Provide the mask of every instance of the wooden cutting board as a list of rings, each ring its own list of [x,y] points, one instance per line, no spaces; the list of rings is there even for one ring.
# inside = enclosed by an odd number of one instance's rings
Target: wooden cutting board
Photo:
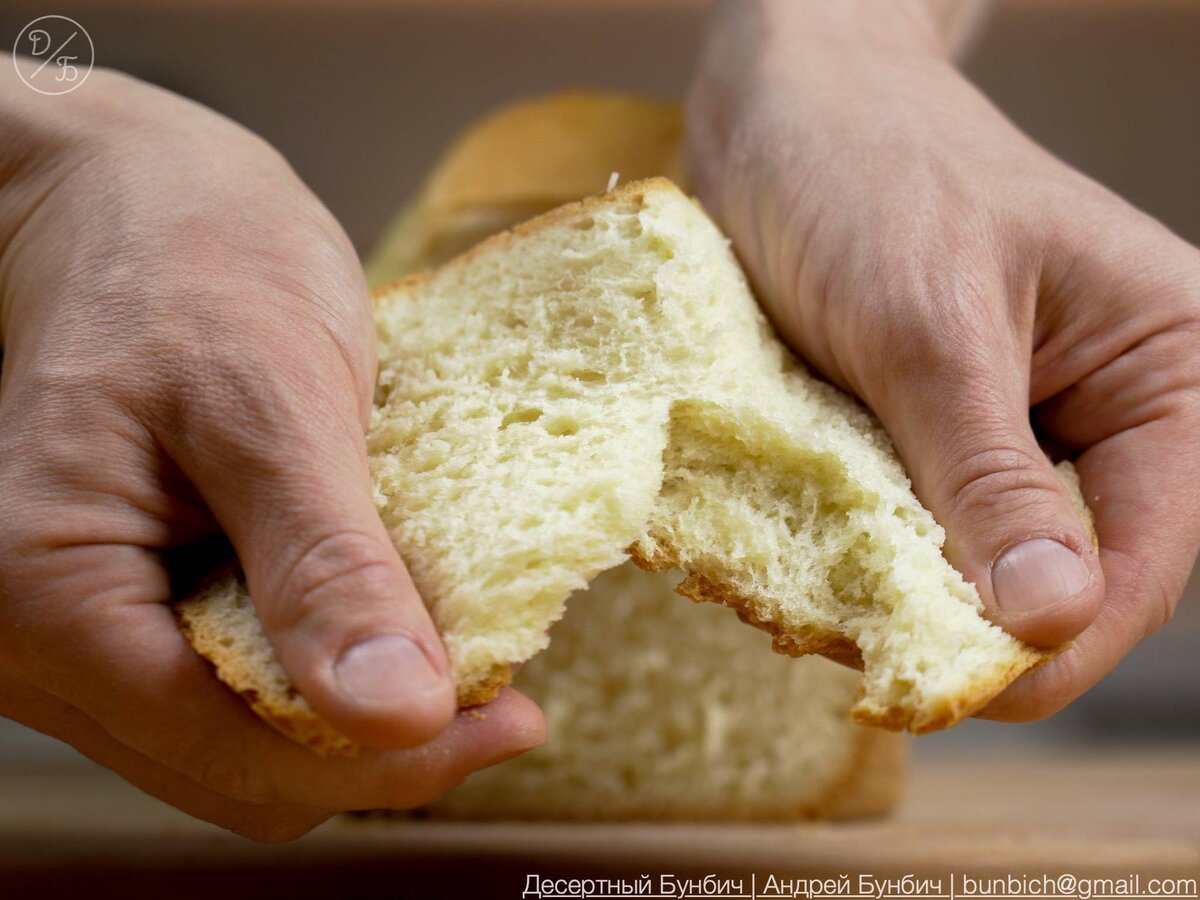
[[[1200,748],[1145,749],[1067,754],[930,758],[918,760],[905,801],[894,816],[878,821],[752,825],[513,823],[467,823],[338,818],[291,845],[255,845],[177,813],[99,769],[0,770],[0,897],[57,896],[256,897],[521,897],[529,874],[557,878],[661,876],[695,877],[710,873],[733,877],[791,877],[971,873],[978,876],[1067,871],[1078,876],[1200,876]]]

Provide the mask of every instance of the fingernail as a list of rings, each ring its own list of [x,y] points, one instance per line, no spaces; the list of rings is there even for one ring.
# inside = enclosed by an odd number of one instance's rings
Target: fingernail
[[[1051,606],[1080,592],[1088,583],[1090,576],[1089,568],[1077,554],[1058,541],[1040,538],[1025,541],[1008,549],[994,564],[992,572],[993,591],[998,607],[1005,612],[1022,613]]]
[[[343,653],[334,668],[336,682],[341,693],[363,703],[375,704],[394,701],[399,698],[416,696],[447,689],[446,679],[435,670],[427,656],[413,640],[401,635],[384,635],[356,643]]]

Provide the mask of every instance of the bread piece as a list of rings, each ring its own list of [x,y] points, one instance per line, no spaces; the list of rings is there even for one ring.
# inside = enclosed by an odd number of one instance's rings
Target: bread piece
[[[692,605],[672,591],[679,573],[649,573],[628,563],[598,576],[587,591],[571,598],[564,618],[552,628],[550,647],[521,667],[512,684],[545,709],[550,730],[544,746],[478,773],[428,809],[433,815],[471,818],[751,820],[853,817],[886,813],[899,797],[906,742],[901,736],[851,724],[847,713],[857,694],[859,673],[817,657],[794,660],[770,652],[770,640],[715,604]]]
[[[377,293],[381,366],[368,442],[379,512],[402,552],[446,644],[463,706],[486,701],[507,681],[510,665],[543,650],[568,594],[628,555],[651,567],[678,566],[691,574],[680,589],[692,597],[725,603],[775,635],[775,648],[791,653],[819,652],[860,658],[865,673],[863,694],[852,710],[855,721],[920,732],[948,726],[969,714],[1049,654],[1027,647],[982,618],[979,597],[940,554],[944,533],[914,497],[888,440],[872,417],[849,398],[812,376],[783,348],[758,308],[724,238],[702,211],[668,182],[657,178],[566,206],[485,242],[434,273],[403,279]],[[206,608],[194,602],[184,613],[194,623]]]

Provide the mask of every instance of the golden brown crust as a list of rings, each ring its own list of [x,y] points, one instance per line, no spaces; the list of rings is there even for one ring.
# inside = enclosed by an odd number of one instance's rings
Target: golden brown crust
[[[681,163],[682,115],[678,104],[635,95],[593,90],[572,90],[514,102],[501,108],[474,125],[453,143],[427,181],[422,194],[425,214],[434,216],[506,205],[522,205],[545,209],[601,190],[614,170],[626,181],[659,174],[678,180],[684,170]]]
[[[271,726],[293,740],[307,747],[323,757],[340,756],[352,757],[358,754],[359,745],[340,734],[314,713],[305,714],[281,713],[270,705],[260,700],[257,691],[251,689],[239,692],[248,702],[254,711]]]
[[[282,703],[265,696],[264,688],[256,674],[237,653],[225,645],[221,634],[210,628],[204,617],[201,592],[197,597],[176,605],[175,610],[180,628],[199,655],[212,665],[218,678],[245,699],[259,717],[286,736],[323,756],[355,756],[360,747],[327,723],[308,706],[291,687],[286,688],[289,703]]]
[[[688,572],[675,591],[698,602],[715,602],[735,610],[741,620],[770,634],[774,651],[792,656],[818,654],[845,665],[862,670],[863,662],[859,647],[843,636],[811,626],[786,629],[778,623],[763,618],[754,610],[754,601],[730,586],[695,572]],[[1053,651],[1026,650],[1013,664],[990,680],[977,682],[970,692],[959,695],[950,703],[931,711],[896,705],[881,709],[863,705],[861,690],[859,700],[851,711],[851,718],[857,724],[890,730],[922,734],[947,728],[978,711],[1023,673],[1036,667],[1061,652],[1061,648]],[[636,546],[629,549],[635,564],[652,571],[673,568],[685,569],[678,554],[659,540],[649,553]]]
[[[748,599],[727,587],[696,573],[691,573],[675,588],[678,593],[697,602],[715,602],[735,610],[743,622],[766,632],[772,636],[772,647],[776,652],[793,657],[815,654],[821,655],[859,670],[863,668],[861,653],[854,643],[839,635],[807,625],[787,632],[778,623],[763,618],[756,613]]]
[[[486,674],[468,684],[459,684],[457,692],[457,704],[460,709],[465,709],[486,704],[495,698],[503,688],[511,683],[513,669],[511,664],[499,663],[491,667]]]
[[[628,201],[640,208],[644,205],[644,195],[656,191],[676,192],[677,186],[665,177],[651,177],[623,185],[608,193],[601,193],[562,205],[491,236],[453,258],[437,269],[437,273],[469,264],[478,256],[504,252],[516,240],[564,222],[570,221],[595,210],[611,209],[615,201]],[[371,296],[375,301],[397,290],[409,288],[423,283],[435,275],[433,269],[409,274],[380,284],[372,289]]]
[[[766,632],[772,636],[772,647],[776,652],[793,657],[817,654],[861,671],[862,667],[861,653],[857,645],[838,634],[806,626],[787,632],[776,622],[762,618],[756,613],[750,600],[726,585],[721,584],[699,573],[689,572],[676,588],[676,592],[696,602],[713,602],[732,608],[743,622]],[[677,557],[669,557],[659,543],[651,556],[647,556],[642,548],[636,546],[629,549],[633,562],[643,568],[652,571],[682,567]]]
[[[358,744],[340,733],[321,718],[290,683],[274,688],[266,683],[264,673],[253,667],[243,656],[240,648],[230,642],[224,626],[211,620],[204,596],[210,588],[237,581],[237,574],[227,566],[205,582],[192,597],[175,604],[174,609],[180,629],[199,655],[212,665],[219,679],[244,698],[259,716],[283,734],[324,756],[354,756],[359,750]],[[459,684],[457,691],[457,705],[461,710],[491,702],[512,679],[512,665],[498,662],[483,675],[469,683]]]
[[[898,708],[874,709],[858,704],[851,710],[852,720],[859,724],[893,730],[905,730],[918,735],[945,729],[970,716],[982,708],[1020,676],[1052,659],[1064,648],[1049,651],[1027,650],[1007,668],[991,679],[978,682],[971,691],[960,695],[943,707],[916,715],[912,711]]]

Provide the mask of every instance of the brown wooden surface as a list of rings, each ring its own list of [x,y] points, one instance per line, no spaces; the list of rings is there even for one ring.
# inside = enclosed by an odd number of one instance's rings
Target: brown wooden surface
[[[1083,875],[1200,875],[1200,748],[1075,753],[920,760],[914,772],[906,800],[896,814],[887,820],[835,824],[717,825],[465,823],[337,819],[297,842],[276,846],[254,845],[177,813],[102,772],[77,769],[0,771],[0,896],[143,896],[289,896],[520,897],[528,873],[559,877],[725,873],[735,875],[958,873],[997,874],[1050,871]]]

